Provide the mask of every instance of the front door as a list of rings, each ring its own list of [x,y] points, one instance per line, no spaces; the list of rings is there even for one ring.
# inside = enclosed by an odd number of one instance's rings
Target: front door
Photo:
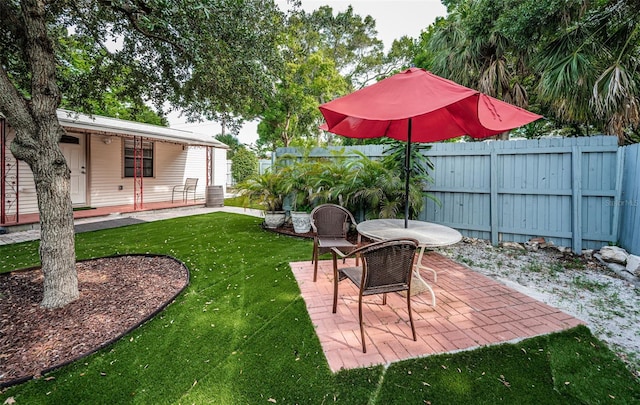
[[[71,199],[74,207],[82,206],[86,205],[86,163],[85,140],[85,135],[78,135],[74,134],[73,136],[68,135],[63,137],[60,143],[60,147],[63,154],[71,171],[70,188],[71,186]]]

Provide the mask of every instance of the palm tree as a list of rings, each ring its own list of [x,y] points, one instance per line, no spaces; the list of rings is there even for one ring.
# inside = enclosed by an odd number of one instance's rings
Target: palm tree
[[[640,49],[640,7],[639,3],[617,0],[575,16],[566,28],[559,30],[557,36],[544,47],[537,57],[541,80],[538,87],[541,98],[555,107],[559,118],[571,122],[584,122],[605,129],[610,133],[618,136],[620,145],[632,141],[632,135],[637,133],[640,122],[640,76],[637,68]]]
[[[391,168],[386,166],[382,161],[374,160],[358,152],[359,159],[346,162],[347,169],[347,176],[338,186],[335,192],[344,196],[344,205],[355,213],[362,212],[365,218],[397,218],[404,212],[405,184],[400,172],[395,167]],[[423,199],[422,182],[416,179],[410,183],[409,203],[411,216],[414,216],[421,211],[424,203]]]
[[[245,207],[247,207],[249,202],[253,202],[259,204],[266,212],[274,212],[282,210],[283,198],[285,194],[285,189],[282,174],[277,171],[268,171],[260,175],[255,175],[238,184],[237,186],[245,202]]]
[[[433,65],[431,69],[434,73],[448,78],[458,83],[524,108],[528,107],[528,94],[523,82],[530,74],[526,62],[529,49],[515,46],[500,30],[491,11],[499,1],[487,1],[483,2],[459,2],[447,19],[441,21],[429,39],[428,48],[433,54]]]

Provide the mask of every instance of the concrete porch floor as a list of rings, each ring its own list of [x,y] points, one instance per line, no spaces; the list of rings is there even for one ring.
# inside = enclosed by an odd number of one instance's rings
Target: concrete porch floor
[[[178,208],[201,207],[205,204],[205,199],[191,199],[186,201],[178,200],[174,202],[168,201],[143,203],[141,207],[135,208],[133,204],[108,206],[85,209],[74,210],[73,213],[74,220],[94,218],[99,219],[118,214],[127,214]],[[12,232],[39,228],[39,213],[29,213],[27,214],[21,214],[17,217],[11,216],[5,224],[0,225]]]
[[[423,264],[437,270],[437,283],[433,283],[433,274],[424,271],[420,274],[432,287],[436,295],[436,307],[431,306],[431,295],[426,291],[411,297],[417,341],[412,340],[406,304],[406,298],[396,293],[388,294],[386,306],[381,305],[382,296],[366,296],[363,312],[367,353],[362,353],[358,316],[358,291],[355,285],[347,280],[340,282],[339,288],[337,314],[332,314],[333,287],[332,260],[319,260],[317,283],[313,281],[313,266],[310,261],[290,263],[331,370],[335,371],[381,364],[386,365],[396,361],[442,353],[472,349],[488,345],[517,341],[522,339],[572,328],[583,322],[557,309],[536,300],[436,253],[430,251],[423,259]]]

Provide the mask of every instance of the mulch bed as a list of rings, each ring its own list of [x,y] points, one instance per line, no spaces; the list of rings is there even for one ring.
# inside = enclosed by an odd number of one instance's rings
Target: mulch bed
[[[111,343],[150,318],[169,303],[188,285],[189,275],[186,266],[174,258],[163,256],[141,255],[130,255],[94,259],[77,263],[80,298],[62,308],[50,310],[39,306],[43,293],[43,278],[41,268],[0,274],[0,387],[15,384],[83,357]]]

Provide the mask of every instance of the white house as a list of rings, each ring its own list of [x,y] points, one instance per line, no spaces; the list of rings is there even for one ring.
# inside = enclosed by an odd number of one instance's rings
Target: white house
[[[71,169],[71,197],[74,208],[87,207],[91,208],[130,205],[136,210],[155,203],[171,203],[173,187],[184,183],[187,178],[198,178],[195,199],[204,202],[208,186],[221,186],[225,192],[227,174],[226,156],[227,146],[212,137],[176,129],[99,116],[90,116],[65,110],[58,110],[58,117],[67,134],[60,142],[60,147]],[[0,225],[22,222],[19,216],[38,213],[35,188],[31,171],[27,164],[15,159],[8,148],[16,133],[0,115],[0,163],[2,169],[0,183],[1,200]],[[181,194],[176,196],[177,204],[183,203]]]

